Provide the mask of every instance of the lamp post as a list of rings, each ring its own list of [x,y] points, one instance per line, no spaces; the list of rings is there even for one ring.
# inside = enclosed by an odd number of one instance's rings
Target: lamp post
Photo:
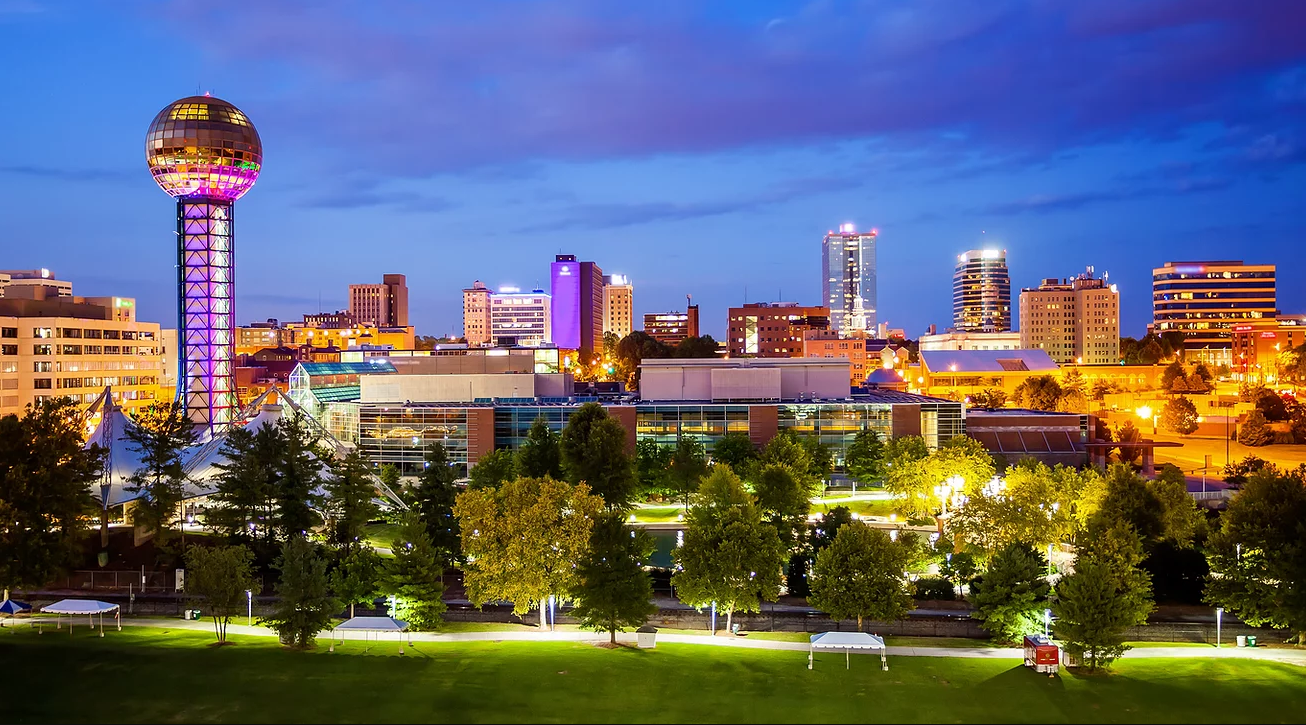
[[[247,598],[247,625],[252,627],[252,590],[246,590]]]
[[[1221,648],[1221,635],[1222,615],[1224,610],[1221,606],[1216,608],[1217,630],[1217,640],[1216,647]]]
[[[1045,634],[1045,638],[1048,638],[1050,635],[1050,608],[1045,608],[1044,613]]]

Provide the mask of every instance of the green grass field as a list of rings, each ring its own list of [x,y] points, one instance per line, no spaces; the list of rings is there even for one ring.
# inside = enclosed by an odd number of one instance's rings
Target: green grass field
[[[897,502],[891,499],[874,499],[843,497],[832,497],[813,502],[811,512],[820,514],[838,506],[847,507],[852,513],[863,516],[882,516],[887,517],[893,514],[897,514],[898,518],[906,524],[906,518],[898,510]]]
[[[0,636],[0,656],[7,666],[0,684],[0,708],[5,722],[562,722],[1302,722],[1306,680],[1302,668],[1276,663],[1227,660],[1121,660],[1111,675],[1045,677],[1007,660],[892,657],[888,672],[879,670],[877,657],[854,656],[851,671],[837,654],[819,656],[815,671],[807,671],[804,653],[661,644],[654,650],[606,650],[589,644],[513,642],[419,644],[401,658],[393,641],[371,645],[351,641],[333,653],[284,651],[270,639],[237,638],[234,646],[214,649],[208,635],[131,627],[100,638],[79,632],[77,637],[22,632]]]

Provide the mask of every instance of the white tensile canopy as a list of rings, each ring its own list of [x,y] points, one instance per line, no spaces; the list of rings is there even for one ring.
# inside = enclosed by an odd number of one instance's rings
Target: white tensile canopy
[[[212,482],[222,471],[216,466],[228,462],[221,452],[227,435],[223,434],[214,437],[199,447],[186,463],[184,469],[193,491],[189,494],[193,496],[210,494],[216,489]],[[265,403],[260,408],[258,413],[245,424],[244,428],[252,433],[257,433],[265,427],[275,426],[283,415],[283,406]]]
[[[88,438],[84,448],[97,445],[106,450],[106,460],[99,484],[92,486],[92,496],[99,500],[104,508],[112,508],[142,497],[145,493],[128,491],[128,480],[141,465],[140,454],[131,448],[132,444],[125,435],[134,425],[117,405],[113,404],[112,397],[106,394],[100,422]]]
[[[346,631],[363,632],[365,642],[371,633],[377,634],[378,640],[381,633],[395,633],[399,636],[400,648],[400,654],[404,653],[404,634],[408,629],[408,623],[389,617],[360,616],[352,618],[332,627],[332,637],[329,649],[333,653],[337,631]]]
[[[860,632],[827,632],[810,636],[809,648],[809,670],[814,668],[814,651],[844,651],[846,656],[846,668],[850,668],[850,651],[868,652],[879,651],[883,670],[887,670],[886,646],[882,637]]]
[[[118,630],[121,631],[120,610],[119,605],[96,600],[65,599],[40,608],[42,612],[56,614],[56,629],[60,628],[63,615],[69,615],[70,631],[71,635],[73,626],[73,618],[79,615],[87,615],[93,629],[95,625],[94,615],[100,615],[100,636],[104,637],[103,622],[103,615],[108,612],[114,612]]]

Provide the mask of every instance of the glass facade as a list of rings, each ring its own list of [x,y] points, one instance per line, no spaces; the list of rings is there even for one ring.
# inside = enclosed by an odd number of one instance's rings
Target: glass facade
[[[702,443],[709,452],[716,441],[728,433],[735,432],[749,433],[749,406],[744,405],[662,404],[645,404],[636,407],[636,435],[638,440],[652,439],[660,444],[675,445],[680,436],[689,436]]]
[[[466,465],[468,458],[468,408],[381,406],[334,403],[327,406],[353,405],[357,408],[358,446],[373,464],[391,464],[399,466],[403,473],[414,474],[420,470],[424,462],[424,453],[429,444],[441,442],[454,463]],[[348,416],[342,414],[334,424],[338,430],[345,430],[352,422]],[[332,424],[327,420],[329,431]]]
[[[960,332],[1005,332],[1011,329],[1011,300],[1010,279],[1005,257],[1005,251],[988,249],[969,251],[959,256],[954,275],[953,300],[954,328]]]
[[[856,232],[851,224],[841,225],[840,231],[827,233],[822,244],[823,286],[823,298],[830,311],[830,329],[840,332],[851,330],[874,330],[877,323],[876,231]]]

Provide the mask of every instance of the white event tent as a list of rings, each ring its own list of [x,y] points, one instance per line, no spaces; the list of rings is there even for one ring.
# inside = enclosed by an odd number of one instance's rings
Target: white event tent
[[[883,670],[887,670],[886,646],[882,637],[860,632],[827,632],[810,636],[809,648],[809,670],[814,668],[814,651],[844,651],[846,656],[846,668],[850,668],[850,651],[868,652],[879,651]]]
[[[56,628],[60,628],[63,615],[69,615],[70,633],[72,633],[74,617],[81,615],[87,615],[93,629],[95,625],[94,615],[100,615],[100,636],[104,637],[103,622],[103,613],[114,612],[118,630],[121,631],[120,610],[119,605],[96,600],[65,599],[40,608],[42,612],[56,614]]]
[[[363,632],[366,642],[370,634],[376,633],[379,641],[380,634],[392,632],[398,634],[400,645],[399,654],[404,654],[404,634],[408,628],[408,623],[389,617],[383,617],[361,616],[352,618],[337,625],[332,628],[330,651],[333,652],[336,641],[336,632]],[[343,636],[340,641],[343,645]]]

